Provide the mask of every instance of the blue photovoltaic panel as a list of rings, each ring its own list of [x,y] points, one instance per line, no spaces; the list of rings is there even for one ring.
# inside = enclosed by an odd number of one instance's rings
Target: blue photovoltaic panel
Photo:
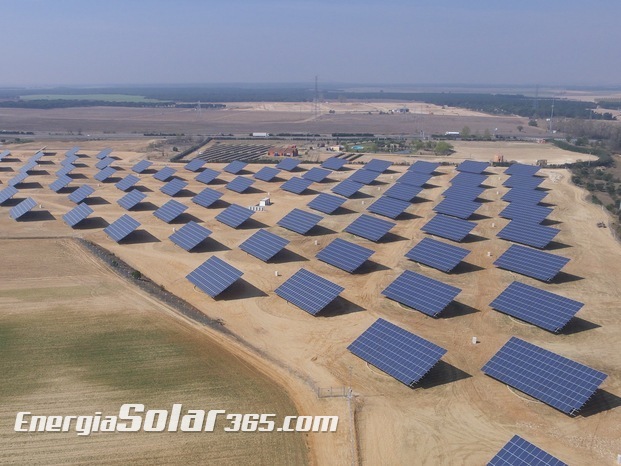
[[[35,161],[31,160],[27,162],[19,169],[20,172],[25,173],[32,170],[36,168],[38,168],[38,163]]]
[[[321,167],[326,169],[339,171],[347,162],[347,160],[338,158],[336,157],[332,157],[327,159],[321,164]]]
[[[38,161],[43,158],[44,154],[42,151],[39,151],[35,153],[29,160]]]
[[[242,161],[236,160],[231,162],[226,166],[225,166],[223,170],[227,172],[232,174],[236,174],[243,170],[247,165],[247,163]]]
[[[572,415],[576,414],[606,378],[606,374],[522,340],[513,336],[485,365],[481,370],[486,374],[539,400],[567,414]]]
[[[240,249],[256,257],[265,262],[269,261],[274,256],[289,244],[289,240],[288,240],[266,230],[260,229],[240,245]]]
[[[181,203],[175,200],[170,200],[155,211],[154,210],[153,215],[167,223],[171,222],[188,209],[188,207]]]
[[[515,163],[506,169],[504,173],[508,175],[521,175],[532,176],[536,174],[540,169],[540,167],[535,165],[528,165],[519,163]]]
[[[218,171],[208,168],[206,168],[200,173],[194,179],[205,184],[209,184],[212,181],[218,177],[219,173]]]
[[[31,198],[27,198],[19,203],[14,207],[10,209],[9,214],[12,219],[17,220],[22,216],[28,212],[37,205],[35,200]]]
[[[100,170],[109,166],[116,161],[112,158],[110,156],[99,161],[95,164],[95,168],[99,169]]]
[[[112,152],[113,150],[110,148],[106,148],[102,150],[96,155],[96,158],[100,160],[104,159],[109,156]]]
[[[464,184],[455,184],[446,189],[442,194],[445,198],[454,197],[459,198],[463,200],[469,200],[473,201],[479,197],[485,190],[485,189],[481,187]]]
[[[533,444],[516,435],[487,463],[487,466],[568,466],[567,464],[559,460]]]
[[[195,172],[197,171],[205,165],[206,161],[198,158],[195,158],[187,163],[184,167],[184,169],[189,171],[191,172]]]
[[[254,182],[254,180],[242,176],[238,176],[226,185],[226,189],[239,193],[242,193],[248,189]]]
[[[385,196],[382,196],[367,208],[368,211],[390,218],[395,219],[400,215],[411,205],[409,202]]]
[[[111,167],[107,167],[95,174],[94,177],[97,181],[103,182],[104,181],[115,174],[116,172],[117,171],[113,168]]]
[[[460,185],[479,186],[483,184],[486,180],[488,178],[487,175],[478,174],[466,172],[460,172],[451,179],[450,181],[452,185]]]
[[[125,238],[134,231],[140,226],[140,222],[139,222],[128,215],[124,213],[121,217],[104,229],[104,232],[113,240],[118,243]]]
[[[341,182],[332,188],[332,192],[343,196],[349,198],[359,191],[364,185],[362,183],[356,182],[348,179]]]
[[[316,167],[314,167],[303,174],[302,178],[316,182],[321,182],[332,173],[330,172],[332,171]]]
[[[69,166],[79,160],[79,157],[75,155],[67,157],[59,162],[63,166]]]
[[[375,171],[369,170],[359,169],[350,175],[347,179],[348,180],[360,183],[367,185],[373,182],[381,173]]]
[[[317,223],[323,219],[323,217],[312,213],[306,212],[296,208],[295,208],[277,222],[279,226],[298,233],[304,235],[314,227]]]
[[[496,235],[500,238],[522,244],[542,249],[546,247],[554,238],[558,234],[560,230],[546,226],[518,220],[513,220]]]
[[[432,209],[436,212],[466,220],[473,215],[478,208],[482,206],[480,203],[455,197],[449,197],[451,198],[446,198]]]
[[[408,386],[413,386],[438,363],[441,358],[447,351],[442,348],[381,318],[375,321],[367,330],[348,346],[348,350],[363,360],[393,377]]]
[[[405,256],[409,259],[429,266],[447,273],[454,269],[470,252],[469,250],[441,242],[431,238],[423,238],[420,242],[409,251]]]
[[[13,197],[14,195],[18,193],[18,191],[15,187],[11,186],[7,186],[7,187],[1,190],[0,191],[0,205],[2,204]]]
[[[187,251],[190,251],[210,236],[212,232],[208,229],[191,220],[181,228],[173,233],[169,238],[172,242]]]
[[[141,173],[148,169],[152,164],[152,162],[147,160],[142,160],[138,162],[130,169],[136,173]]]
[[[282,298],[314,316],[323,309],[335,299],[344,289],[344,288],[336,284],[302,268],[276,289],[275,293]]]
[[[186,277],[189,281],[208,295],[213,298],[219,295],[241,277],[244,273],[215,256],[212,256],[197,268],[190,273]]]
[[[374,254],[373,250],[361,246],[344,240],[339,238],[336,238],[316,255],[318,259],[329,264],[346,271],[352,273],[361,266]]]
[[[460,289],[432,279],[420,274],[406,270],[385,289],[382,292],[383,295],[391,299],[430,316],[435,317],[447,307],[461,291]]]
[[[536,190],[525,188],[511,188],[501,199],[507,202],[523,203],[525,204],[536,205],[541,202],[547,195],[547,191]]]
[[[134,189],[128,193],[118,200],[117,203],[126,210],[130,210],[146,198],[146,194],[136,189]]]
[[[72,165],[68,165],[66,166],[65,166],[56,171],[55,174],[58,177],[60,177],[65,175],[69,175],[75,168],[76,167]]]
[[[5,158],[9,156],[12,153],[8,150],[2,150],[4,151],[0,152],[0,161],[1,161]]]
[[[550,281],[559,273],[562,268],[569,260],[568,258],[514,244],[493,263],[497,267],[521,274],[544,281]]]
[[[75,207],[62,217],[64,222],[72,228],[80,222],[85,219],[91,214],[93,213],[93,209],[89,206],[83,203],[81,203]]]
[[[72,178],[66,175],[63,175],[55,180],[54,182],[49,185],[49,187],[52,191],[57,192],[64,188],[72,182]]]
[[[396,183],[384,192],[384,196],[408,202],[412,202],[415,198],[423,189],[422,187],[418,186],[410,185],[403,183]]]
[[[423,187],[432,177],[430,174],[422,173],[411,171],[407,171],[401,176],[397,179],[397,183],[415,186],[419,187]]]
[[[82,185],[77,189],[70,194],[69,194],[68,198],[72,203],[78,204],[85,200],[89,196],[96,190],[88,185]]]
[[[192,198],[192,202],[198,205],[205,207],[209,207],[223,196],[223,194],[217,191],[210,188],[206,188],[202,190],[202,191]]]
[[[8,181],[7,184],[10,186],[15,186],[23,182],[29,175],[25,172],[20,172]]]
[[[68,157],[75,155],[80,149],[79,147],[75,146],[70,149],[66,151],[65,156]]]
[[[252,216],[254,212],[251,210],[240,206],[235,204],[232,204],[223,211],[216,216],[215,219],[233,228],[238,228],[241,224]]]
[[[321,193],[306,205],[313,209],[327,214],[331,214],[339,208],[345,201],[343,198],[325,193]]]
[[[286,158],[282,160],[276,165],[276,169],[281,169],[287,171],[291,171],[293,170],[299,165],[300,161],[299,159],[290,158]]]
[[[432,174],[440,165],[439,163],[433,162],[421,161],[417,161],[409,167],[408,171],[427,174]]]
[[[526,189],[534,189],[538,187],[544,180],[544,178],[534,176],[518,175],[511,175],[502,185],[511,188],[516,187]]]
[[[374,171],[380,173],[385,172],[392,164],[392,162],[384,160],[377,159],[373,159],[364,165],[364,169]]]
[[[421,230],[427,233],[458,242],[461,242],[471,231],[477,225],[468,221],[439,214],[433,217],[430,221],[421,228]]]
[[[300,194],[306,190],[314,181],[296,177],[293,177],[281,185],[281,189],[290,192],[297,194]]]
[[[276,168],[270,167],[263,167],[256,173],[252,176],[256,179],[268,182],[270,181],[277,176],[280,172],[280,170]]]
[[[130,174],[129,174],[115,184],[116,188],[122,191],[126,191],[131,188],[137,183],[141,180],[137,176]]]
[[[174,196],[184,189],[189,183],[179,178],[174,178],[161,187],[160,190],[161,192],[170,196]]]
[[[485,169],[489,166],[489,162],[482,162],[478,161],[466,160],[459,164],[456,169],[457,171],[464,172],[479,174],[485,171]]]
[[[555,333],[561,330],[575,315],[584,305],[580,302],[518,282],[513,282],[490,304],[491,308]]]
[[[166,181],[176,173],[176,169],[175,169],[171,167],[164,167],[155,173],[153,176],[156,180],[162,181]]]
[[[366,214],[363,214],[344,229],[345,232],[377,242],[389,232],[396,224],[396,223],[374,217]]]
[[[499,216],[504,218],[537,224],[541,223],[553,210],[552,208],[529,204],[519,203],[511,203],[500,212]]]

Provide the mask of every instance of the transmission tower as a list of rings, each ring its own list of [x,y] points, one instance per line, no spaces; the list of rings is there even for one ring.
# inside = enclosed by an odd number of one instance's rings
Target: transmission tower
[[[318,77],[316,74],[315,79],[314,97],[313,102],[313,109],[314,117],[317,118],[319,117],[319,94],[318,81]]]
[[[202,113],[202,109],[200,99],[197,104],[197,108],[196,109],[198,114],[201,114]]]

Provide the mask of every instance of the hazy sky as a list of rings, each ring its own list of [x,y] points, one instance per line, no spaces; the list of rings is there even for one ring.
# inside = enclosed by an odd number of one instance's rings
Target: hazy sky
[[[316,74],[322,82],[398,83],[621,84],[621,0],[469,0],[382,0],[47,0],[0,0],[0,85],[113,84],[261,82],[311,82]]]

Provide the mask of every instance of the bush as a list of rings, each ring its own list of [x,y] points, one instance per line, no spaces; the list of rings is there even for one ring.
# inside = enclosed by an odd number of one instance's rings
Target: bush
[[[137,280],[138,280],[142,278],[142,275],[140,271],[135,270],[131,272],[132,279],[133,278]]]
[[[529,120],[528,125],[534,127],[538,127],[538,124],[536,120]]]

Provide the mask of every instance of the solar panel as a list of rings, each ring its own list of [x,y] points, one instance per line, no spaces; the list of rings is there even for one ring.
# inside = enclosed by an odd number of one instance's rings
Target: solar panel
[[[160,188],[161,192],[170,196],[174,196],[184,189],[189,183],[179,178],[174,178],[168,182]]]
[[[156,180],[162,181],[166,181],[170,178],[176,173],[176,169],[175,169],[171,167],[163,167],[163,168],[156,172],[153,176]]]
[[[298,233],[304,235],[314,227],[317,223],[323,219],[322,216],[311,213],[295,208],[276,223],[286,229],[287,229]]]
[[[403,183],[396,183],[384,192],[384,196],[408,202],[412,202],[415,198],[423,189],[422,187],[418,186],[410,185]]]
[[[433,162],[421,161],[417,161],[409,167],[408,166],[408,171],[427,174],[432,174],[440,165],[439,163]]]
[[[197,171],[205,165],[206,161],[198,158],[195,158],[187,163],[184,167],[184,169],[189,171],[191,172],[195,172]]]
[[[560,230],[546,226],[518,220],[513,220],[496,235],[500,238],[522,244],[542,249],[546,247],[554,238],[558,234]]]
[[[369,170],[359,169],[351,174],[347,179],[348,180],[367,185],[371,183],[378,177],[380,173],[375,171]]]
[[[470,252],[469,250],[452,245],[430,238],[424,238],[404,256],[409,259],[448,273],[454,269]]]
[[[110,156],[99,161],[95,164],[95,167],[100,170],[109,166],[116,161],[112,158]]]
[[[173,233],[169,238],[173,243],[187,251],[190,251],[210,236],[212,232],[206,228],[193,221],[190,221],[178,230]]]
[[[68,157],[75,155],[80,149],[79,147],[75,146],[70,149],[66,151],[65,156]]]
[[[4,203],[18,193],[18,191],[15,187],[11,186],[7,186],[7,187],[1,190],[0,191],[0,205]]]
[[[332,282],[302,268],[276,289],[275,293],[282,298],[312,315],[316,315],[336,298],[344,289],[344,288]]]
[[[17,220],[36,206],[38,204],[31,198],[27,198],[9,210],[9,214],[12,219]]]
[[[396,224],[396,223],[374,217],[366,214],[363,214],[344,229],[345,232],[377,242],[389,232]]]
[[[393,377],[408,386],[412,386],[416,383],[437,364],[440,359],[447,351],[431,342],[420,337],[383,319],[379,318],[353,342],[348,346],[348,350],[358,357]]]
[[[96,158],[100,160],[104,159],[109,156],[112,152],[113,150],[110,148],[106,148],[102,150],[96,155]]]
[[[89,196],[96,190],[88,185],[82,185],[77,189],[70,194],[69,194],[68,198],[72,203],[78,204],[85,200]]]
[[[147,160],[142,160],[138,162],[130,169],[133,171],[138,174],[142,173],[149,168],[152,164],[152,162]]]
[[[25,181],[25,180],[29,175],[25,172],[20,172],[8,181],[7,184],[10,186],[15,186]]]
[[[382,196],[367,208],[368,211],[390,218],[395,219],[400,215],[411,205],[409,202],[385,196]]]
[[[41,151],[37,151],[33,156],[31,156],[30,160],[37,161],[39,161],[44,155],[45,154]]]
[[[115,169],[111,167],[107,167],[105,168],[94,175],[94,179],[98,181],[103,182],[116,173]]]
[[[188,209],[188,207],[181,203],[175,200],[170,200],[153,212],[153,215],[167,223],[171,222]]]
[[[464,172],[479,174],[485,171],[485,169],[489,166],[489,162],[482,162],[478,161],[466,160],[459,164],[456,168],[457,171]]]
[[[441,214],[437,214],[427,223],[420,229],[427,233],[458,242],[461,242],[471,231],[477,224],[464,220],[447,216]]]
[[[223,170],[227,172],[232,174],[236,174],[243,170],[247,165],[247,163],[242,161],[236,160],[231,162],[226,166],[225,166]]]
[[[113,240],[118,243],[125,238],[134,231],[140,226],[140,222],[139,222],[128,215],[124,213],[121,217],[104,229],[104,232]]]
[[[487,175],[465,172],[460,172],[450,180],[452,185],[463,185],[478,186],[483,184],[487,179]]]
[[[325,193],[321,193],[306,205],[313,209],[327,214],[331,214],[339,208],[345,201],[343,198]]]
[[[217,191],[210,188],[206,188],[202,190],[202,191],[192,198],[192,202],[201,206],[205,207],[209,207],[223,196],[223,194]]]
[[[359,191],[364,185],[361,183],[347,179],[338,184],[332,188],[332,192],[343,196],[349,198]]]
[[[21,172],[26,173],[36,168],[38,168],[38,164],[36,161],[30,160],[24,164],[19,170]]]
[[[544,180],[544,178],[534,176],[520,175],[511,175],[502,185],[511,188],[516,187],[526,189],[534,189],[538,187]]]
[[[137,189],[134,189],[128,193],[118,200],[117,203],[126,210],[130,210],[138,204],[148,196]]]
[[[316,182],[321,182],[332,173],[330,172],[332,171],[316,167],[314,167],[303,174],[302,178]]]
[[[335,157],[331,157],[327,159],[320,165],[323,168],[331,170],[335,170],[337,171],[341,169],[347,162],[347,160]]]
[[[248,189],[254,182],[254,180],[242,176],[238,176],[226,185],[226,189],[239,193],[242,193]]]
[[[288,240],[266,230],[260,229],[240,245],[240,249],[256,257],[265,262],[269,261],[274,256],[289,244],[289,240]]]
[[[130,174],[128,174],[128,175],[118,182],[115,185],[116,188],[122,191],[126,191],[131,188],[137,183],[141,180],[137,176]]]
[[[415,186],[419,187],[423,187],[432,177],[431,175],[424,173],[420,173],[411,171],[407,171],[401,176],[397,179],[397,183]]]
[[[445,198],[449,198],[454,197],[459,198],[463,200],[468,200],[473,201],[479,197],[485,190],[485,189],[481,187],[464,184],[455,184],[446,189],[442,194]]]
[[[511,188],[502,198],[503,201],[510,202],[523,203],[533,205],[535,205],[543,201],[543,200],[547,195],[546,191],[537,190],[525,188]]]
[[[511,203],[500,212],[499,216],[503,218],[519,220],[525,222],[529,222],[537,224],[541,223],[553,210],[552,208],[529,204],[524,204],[519,202],[517,203]]]
[[[460,289],[411,271],[405,270],[402,274],[389,285],[386,289],[382,291],[383,295],[391,299],[430,316],[435,317],[446,308],[461,291]]]
[[[477,209],[481,207],[481,204],[477,202],[466,200],[456,197],[449,197],[437,204],[433,209],[436,212],[466,220],[474,214]]]
[[[364,169],[374,171],[380,173],[385,172],[392,164],[392,162],[384,160],[377,159],[373,159],[364,165]]]
[[[79,160],[79,157],[75,155],[74,155],[67,157],[59,162],[61,163],[60,164],[65,167],[69,166],[73,164]]]
[[[506,169],[504,173],[508,175],[519,175],[532,176],[536,174],[540,169],[540,167],[535,165],[529,165],[518,163],[516,163],[511,165]]]
[[[10,150],[2,150],[4,151],[0,152],[0,161],[7,157],[11,154]]]
[[[561,269],[570,259],[560,256],[514,244],[494,262],[494,266],[544,281],[550,281],[559,273]]]
[[[223,211],[216,216],[215,219],[233,228],[238,228],[241,224],[252,216],[254,212],[251,210],[240,206],[235,204],[232,204]]]
[[[512,439],[491,459],[487,466],[568,466],[567,464],[559,460],[548,453],[517,435],[514,435]]]
[[[270,167],[262,167],[258,172],[253,175],[254,178],[257,179],[268,182],[270,181],[277,176],[280,172],[280,170],[276,168]]]
[[[336,238],[316,255],[318,259],[329,264],[346,271],[352,273],[361,266],[374,254],[373,250],[344,240],[339,238]]]
[[[69,166],[65,166],[56,171],[55,174],[58,178],[59,177],[70,174],[75,168],[75,166],[71,165],[67,165]]]
[[[572,415],[576,414],[606,378],[606,374],[515,337],[512,337],[485,365],[481,370],[486,374],[531,396],[567,414]]]
[[[290,158],[286,158],[282,160],[276,165],[276,169],[280,169],[288,171],[292,171],[299,165],[300,161],[299,159]]]
[[[49,187],[52,191],[57,192],[64,188],[72,182],[72,178],[66,175],[63,175],[55,180],[54,182],[49,185]]]
[[[296,177],[292,177],[281,185],[281,189],[290,192],[297,194],[300,194],[306,190],[313,182],[313,181]]]
[[[206,168],[200,173],[194,179],[205,184],[209,184],[212,181],[218,177],[219,173],[218,171],[208,168]]]
[[[243,275],[241,271],[215,256],[212,256],[197,268],[190,273],[186,277],[189,281],[212,298],[216,297],[229,287]]]
[[[80,222],[85,219],[91,214],[93,213],[93,209],[86,204],[82,203],[79,204],[62,217],[64,222],[72,228]]]

